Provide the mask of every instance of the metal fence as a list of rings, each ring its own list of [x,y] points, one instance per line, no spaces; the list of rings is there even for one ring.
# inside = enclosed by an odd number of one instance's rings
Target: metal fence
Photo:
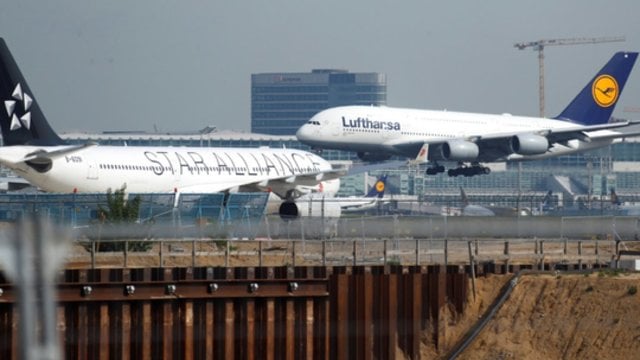
[[[148,240],[150,247],[144,251],[133,251],[130,246],[122,246],[119,251],[98,251],[95,242],[76,242],[66,258],[68,268],[108,268],[115,267],[130,268],[153,267],[213,267],[282,266],[341,266],[414,265],[418,266],[435,265],[464,265],[473,263],[494,263],[504,265],[529,265],[535,268],[569,264],[589,266],[613,266],[621,249],[640,252],[640,243],[633,241],[629,242],[609,240],[529,239],[466,239],[378,240],[338,240],[310,241],[265,240],[231,241],[202,239],[180,240],[166,240]],[[124,241],[129,245],[133,241]]]
[[[260,220],[264,213],[268,197],[268,193],[236,193],[226,194],[222,193],[204,194],[181,194],[177,200],[178,194],[155,194],[128,194],[129,199],[139,195],[141,201],[139,216],[139,222],[158,222],[176,225],[201,223],[234,221],[255,222]],[[39,193],[25,193],[23,194],[0,194],[0,221],[14,221],[24,217],[28,214],[36,214],[44,217],[55,223],[68,225],[72,227],[81,227],[91,225],[97,221],[97,214],[100,206],[106,207],[107,201],[107,194],[61,194]]]

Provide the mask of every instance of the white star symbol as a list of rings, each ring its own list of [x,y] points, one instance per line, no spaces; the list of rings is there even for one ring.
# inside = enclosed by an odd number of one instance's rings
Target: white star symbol
[[[20,83],[18,83],[15,88],[11,95],[14,100],[6,100],[4,101],[7,114],[11,119],[10,130],[12,131],[24,127],[27,129],[30,129],[31,119],[31,113],[27,110],[29,110],[33,102],[33,100],[28,94],[23,92]],[[18,101],[22,102],[23,106],[24,114],[19,119],[15,112]]]

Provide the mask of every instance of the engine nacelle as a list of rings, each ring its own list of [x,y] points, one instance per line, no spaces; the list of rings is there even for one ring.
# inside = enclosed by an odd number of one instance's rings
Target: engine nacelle
[[[514,153],[522,155],[536,155],[545,153],[549,148],[549,143],[547,138],[543,136],[532,134],[522,134],[513,136],[510,141],[510,150]]]
[[[296,202],[290,201],[285,201],[280,206],[278,212],[282,220],[293,220],[302,217],[312,217],[339,218],[341,215],[341,209],[340,204],[332,199],[312,198],[300,199]]]
[[[357,155],[360,160],[368,162],[384,161],[390,159],[391,155],[390,154],[374,152],[358,152]]]
[[[476,143],[460,140],[453,140],[444,143],[441,148],[441,153],[442,157],[446,160],[457,161],[472,161],[476,160],[479,154],[479,149]]]

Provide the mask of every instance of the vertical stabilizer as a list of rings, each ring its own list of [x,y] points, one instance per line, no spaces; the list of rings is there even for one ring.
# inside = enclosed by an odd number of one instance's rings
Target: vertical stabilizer
[[[555,119],[573,122],[584,125],[595,125],[608,123],[617,102],[639,53],[631,52],[617,52],[609,61],[587,84],[582,90],[561,113]]]
[[[384,191],[385,193],[387,175],[383,175],[379,177],[374,185],[366,195],[366,197],[370,198],[374,197],[381,198],[384,196]]]
[[[2,132],[3,141],[5,146],[16,145],[61,145],[66,143],[54,131],[48,123],[26,81],[20,71],[4,40],[0,37],[0,101],[2,101],[2,109],[0,109],[0,128]]]

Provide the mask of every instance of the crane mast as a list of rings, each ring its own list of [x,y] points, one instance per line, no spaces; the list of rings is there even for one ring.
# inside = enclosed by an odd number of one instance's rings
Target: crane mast
[[[530,47],[534,51],[538,51],[539,73],[539,107],[540,117],[545,117],[545,102],[544,79],[544,48],[548,46],[564,46],[569,45],[592,44],[608,42],[618,42],[625,41],[625,36],[617,36],[615,37],[585,38],[544,39],[536,41],[515,43],[514,47],[520,50],[523,50]]]

